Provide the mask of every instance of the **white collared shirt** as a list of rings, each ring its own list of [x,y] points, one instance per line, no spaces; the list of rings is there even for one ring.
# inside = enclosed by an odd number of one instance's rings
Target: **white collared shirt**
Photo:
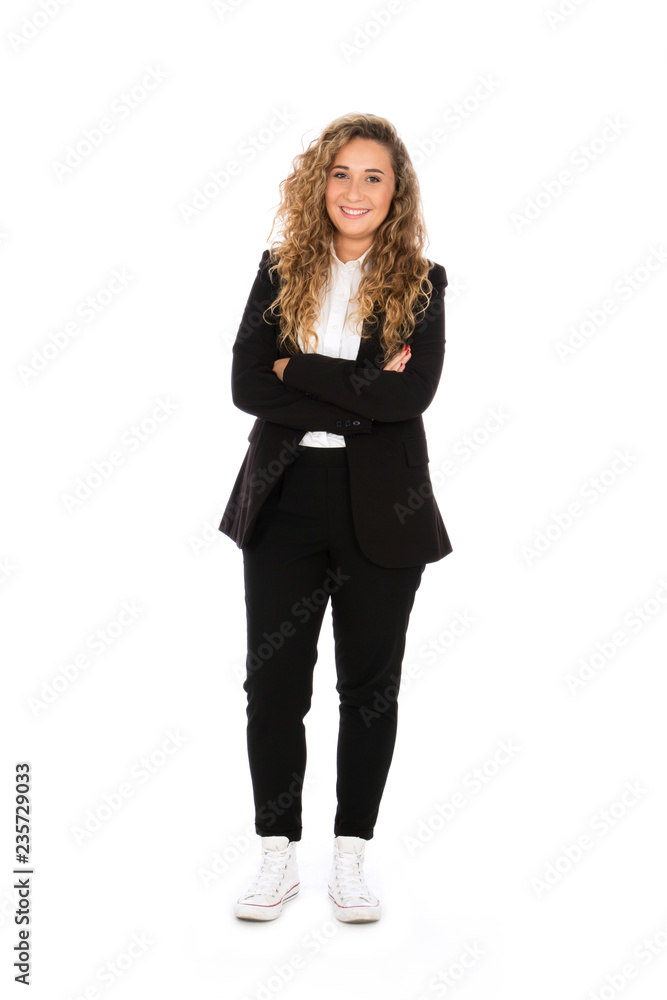
[[[304,349],[306,353],[317,353],[332,357],[353,360],[357,358],[360,342],[361,324],[355,318],[353,330],[348,319],[358,305],[350,300],[356,296],[362,276],[362,270],[370,247],[357,259],[344,263],[337,257],[332,243],[332,262],[329,282],[315,327],[318,338],[317,347],[314,351],[312,342]],[[325,431],[306,431],[299,444],[314,447],[346,447],[345,436]]]

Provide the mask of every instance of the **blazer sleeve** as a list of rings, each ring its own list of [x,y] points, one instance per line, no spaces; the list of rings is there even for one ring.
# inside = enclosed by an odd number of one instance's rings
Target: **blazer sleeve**
[[[444,305],[445,289],[448,283],[445,268],[435,262],[429,277],[434,287],[429,304],[421,321],[417,323],[410,339],[411,356],[402,372],[384,371],[368,358],[363,361],[337,359],[318,354],[299,354],[291,356],[283,372],[284,384],[307,391],[328,402],[354,410],[363,416],[379,422],[403,421],[423,413],[432,401],[438,386],[444,361],[445,345],[445,314]]]
[[[240,409],[264,420],[281,424],[290,428],[346,434],[371,433],[372,421],[355,410],[328,401],[312,398],[305,392],[285,385],[272,369],[279,355],[276,344],[278,322],[266,322],[262,315],[275,297],[275,291],[267,271],[269,254],[267,249],[262,255],[232,350],[231,386],[233,403]]]

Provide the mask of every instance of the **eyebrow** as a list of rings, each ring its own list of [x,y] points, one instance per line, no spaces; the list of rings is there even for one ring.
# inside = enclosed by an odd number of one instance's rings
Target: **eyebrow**
[[[379,173],[384,175],[384,172],[376,168],[366,168],[364,172],[370,172]],[[341,169],[348,170],[351,169],[347,166],[336,164],[330,169]]]

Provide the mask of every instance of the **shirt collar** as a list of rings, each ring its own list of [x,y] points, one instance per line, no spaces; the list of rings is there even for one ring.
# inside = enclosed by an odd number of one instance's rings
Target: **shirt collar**
[[[331,247],[332,257],[335,265],[348,271],[352,271],[356,269],[361,269],[372,246],[367,249],[359,258],[343,263],[338,257],[334,248],[333,240],[332,239]]]

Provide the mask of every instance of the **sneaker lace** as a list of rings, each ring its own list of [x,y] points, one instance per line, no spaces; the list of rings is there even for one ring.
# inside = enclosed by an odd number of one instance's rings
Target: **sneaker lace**
[[[336,851],[336,877],[341,890],[346,895],[350,895],[367,900],[370,904],[373,900],[361,868],[361,860],[357,854]]]
[[[287,866],[288,849],[264,851],[261,864],[260,870],[249,889],[248,894],[271,892],[277,892],[284,871]]]

